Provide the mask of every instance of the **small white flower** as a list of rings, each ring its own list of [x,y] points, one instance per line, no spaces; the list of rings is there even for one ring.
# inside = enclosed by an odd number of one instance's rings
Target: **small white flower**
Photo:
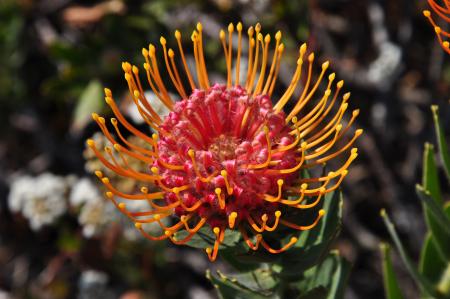
[[[110,223],[114,221],[115,217],[115,210],[111,204],[100,197],[97,197],[97,200],[88,201],[83,205],[80,213],[78,219],[78,221],[83,228],[82,233],[86,238],[90,238],[97,235]]]
[[[72,188],[69,199],[71,205],[77,207],[85,203],[93,201],[98,201],[102,197],[99,191],[98,192],[98,187],[94,185],[90,179],[86,178],[82,178],[76,182]]]
[[[12,212],[20,212],[23,208],[24,202],[31,196],[34,191],[34,184],[33,179],[29,176],[20,176],[12,180],[10,187],[10,191],[8,197],[8,203],[9,207]]]
[[[11,191],[9,195],[8,201],[11,211],[16,212],[22,212],[23,216],[29,220],[30,226],[33,230],[39,230],[42,226],[47,225],[52,223],[67,210],[67,205],[65,195],[67,188],[67,184],[64,178],[49,173],[45,173],[35,178],[27,176],[20,177],[14,180],[11,185]]]

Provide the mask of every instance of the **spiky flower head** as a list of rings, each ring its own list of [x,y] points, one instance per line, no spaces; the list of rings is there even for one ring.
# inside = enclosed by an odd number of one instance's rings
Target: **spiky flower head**
[[[226,33],[223,29],[219,34],[225,57],[227,72],[227,83],[211,85],[203,52],[203,31],[200,22],[190,37],[193,44],[194,65],[191,70],[187,62],[180,32],[175,32],[177,53],[169,47],[165,38],[161,37],[163,64],[157,58],[158,52],[153,44],[141,51],[144,57],[144,76],[153,92],[171,112],[163,120],[154,110],[145,96],[138,67],[126,62],[122,65],[131,95],[143,118],[155,134],[151,135],[132,126],[120,112],[110,90],[105,88],[106,101],[116,116],[109,126],[103,117],[93,114],[93,118],[113,145],[105,148],[103,154],[92,139],[88,144],[105,166],[119,174],[142,182],[141,193],[126,194],[116,189],[100,170],[95,173],[107,188],[106,196],[135,223],[136,228],[147,238],[153,240],[169,239],[176,244],[185,244],[203,227],[210,228],[215,239],[214,245],[205,249],[210,260],[215,260],[220,246],[228,229],[239,231],[247,245],[255,251],[261,246],[272,253],[282,253],[298,241],[295,232],[312,229],[326,212],[318,208],[324,195],[338,188],[348,171],[348,167],[357,155],[357,149],[351,147],[363,130],[356,130],[346,142],[342,143],[358,114],[358,110],[353,111],[347,121],[343,121],[348,105],[349,93],[342,95],[343,81],[335,82],[335,73],[325,76],[330,62],[323,63],[318,77],[313,77],[314,53],[308,53],[306,44],[300,45],[294,74],[288,87],[280,97],[273,97],[284,46],[281,40],[281,32],[275,33],[275,45],[271,44],[271,35],[262,35],[260,24],[249,28],[245,37],[241,23],[229,25]],[[322,169],[325,163],[346,152],[348,158],[338,169],[315,177],[300,175],[305,170]],[[287,227],[293,236],[278,248],[273,248],[265,238],[280,226]],[[316,214],[312,223],[301,225],[284,217],[292,211],[309,209]],[[126,201],[139,200],[148,202],[148,209],[137,212],[128,211]],[[162,235],[154,236],[145,231],[145,224],[155,222],[162,227]],[[128,142],[122,129],[144,140],[148,146],[144,147]],[[130,167],[129,159],[145,161],[148,165],[148,171],[138,171]],[[178,92],[180,99],[173,99],[166,83],[170,83]],[[244,43],[248,44],[247,67],[242,65]],[[176,221],[172,226],[165,226],[161,220],[172,215]],[[325,91],[317,95],[323,80]],[[177,232],[183,232],[183,238],[177,237]]]
[[[439,42],[441,46],[445,51],[446,53],[450,54],[450,44],[448,40],[450,36],[450,32],[442,29],[435,21],[430,10],[424,10],[423,13],[425,17],[426,17],[433,27]],[[438,3],[434,0],[428,0],[428,4],[437,16],[438,18],[447,23],[450,23],[450,0],[441,0],[442,5]]]

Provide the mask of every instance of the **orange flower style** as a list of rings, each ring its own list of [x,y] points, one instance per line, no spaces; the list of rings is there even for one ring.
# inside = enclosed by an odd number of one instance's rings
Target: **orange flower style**
[[[335,82],[335,73],[326,75],[330,62],[322,63],[319,76],[313,76],[315,53],[307,53],[307,44],[300,45],[294,73],[289,85],[280,97],[273,97],[284,49],[280,32],[275,33],[274,44],[269,34],[263,35],[259,24],[249,28],[246,35],[241,23],[229,25],[227,31],[221,30],[219,35],[226,63],[226,82],[211,84],[204,55],[204,38],[202,25],[198,23],[191,36],[193,48],[193,64],[189,65],[180,32],[176,30],[174,48],[170,48],[165,38],[160,38],[161,52],[152,44],[142,50],[145,72],[141,73],[137,66],[124,62],[122,66],[131,96],[142,117],[148,126],[148,130],[139,130],[127,121],[120,111],[109,89],[105,89],[106,101],[115,115],[108,124],[104,118],[94,113],[93,118],[112,145],[99,150],[93,140],[87,140],[88,145],[105,166],[119,175],[142,182],[142,187],[137,194],[126,194],[115,188],[101,171],[95,172],[108,190],[105,195],[116,207],[133,221],[137,229],[147,238],[153,240],[169,239],[176,244],[186,244],[202,227],[209,228],[214,239],[213,244],[205,249],[210,260],[214,261],[228,229],[238,231],[250,249],[264,248],[271,253],[281,253],[298,242],[295,234],[277,249],[265,238],[282,225],[293,232],[309,230],[319,222],[325,211],[318,208],[324,195],[337,189],[348,172],[348,167],[357,156],[357,149],[351,147],[363,130],[351,130],[359,111],[355,110],[345,118],[350,93],[341,94],[344,81]],[[141,77],[146,79],[152,91],[170,112],[164,119],[158,115],[144,94]],[[283,217],[292,211],[309,209],[316,214],[311,224],[301,225]],[[305,171],[320,172],[324,164],[341,155],[349,155],[339,168],[322,175],[304,176]],[[127,209],[127,201],[143,201],[149,208],[136,212]],[[144,227],[149,223],[158,223],[162,229],[160,236],[151,235]],[[149,171],[139,171],[131,167],[130,158],[146,162]],[[149,146],[145,147],[131,143],[125,136],[130,134],[142,139]],[[171,216],[175,220],[170,227],[161,220]],[[169,94],[169,88],[177,90],[177,95]],[[157,54],[161,56],[162,62],[158,61]]]
[[[444,30],[439,26],[437,24],[433,18],[431,12],[428,10],[424,10],[423,13],[428,20],[434,28],[436,34],[439,42],[442,48],[450,55],[450,44],[447,40],[450,36],[450,32]],[[429,5],[438,17],[447,23],[450,23],[450,0],[442,0],[442,4],[438,4],[435,0],[428,0]]]

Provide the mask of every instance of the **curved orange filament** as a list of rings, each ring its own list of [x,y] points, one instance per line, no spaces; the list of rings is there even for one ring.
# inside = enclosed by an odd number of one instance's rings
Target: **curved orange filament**
[[[269,252],[273,254],[277,254],[283,252],[287,250],[295,244],[298,240],[298,238],[294,237],[292,237],[288,243],[281,248],[279,249],[274,249],[269,246],[264,240],[265,239],[261,238],[261,245]]]
[[[303,129],[302,131],[302,135],[305,136],[311,132],[313,132],[323,121],[328,114],[329,114],[337,99],[341,89],[342,89],[344,83],[343,79],[336,84],[336,90],[334,94],[333,98],[329,104],[328,105],[327,109],[322,114],[319,119],[317,119],[308,127]]]
[[[321,136],[327,131],[331,128],[336,126],[342,119],[344,114],[348,107],[348,103],[345,102],[349,99],[350,95],[351,94],[347,93],[343,96],[343,101],[340,106],[339,109],[332,119],[323,127],[317,132],[312,136],[307,138],[306,141],[311,143],[314,139],[315,140]],[[304,135],[305,133],[305,137],[309,132],[308,128],[306,129]]]
[[[213,230],[213,231],[216,236],[216,240],[214,244],[213,248],[209,248],[209,247],[205,249],[206,252],[210,261],[215,261],[215,260],[217,257],[217,255],[220,243],[222,242],[224,237],[225,229],[222,229],[222,231],[219,227],[215,227]]]
[[[260,228],[253,219],[251,215],[247,215],[247,217],[246,217],[249,224],[252,229],[257,232],[260,233],[264,232],[268,218],[269,217],[265,214],[261,216],[262,223]]]
[[[281,58],[284,50],[284,44],[280,44],[280,45],[277,50],[278,54],[277,53],[277,58],[274,76],[273,77],[271,80],[270,86],[268,90],[269,91],[264,90],[263,94],[266,94],[267,93],[269,97],[271,97],[277,80],[279,71]]]
[[[309,204],[301,204],[295,205],[295,208],[304,209],[309,209],[315,207],[320,202],[322,197],[326,190],[323,186],[319,192],[320,192],[315,201]]]
[[[288,122],[292,117],[296,115],[302,110],[312,97],[315,93],[329,65],[329,61],[322,64],[322,70],[316,82],[310,91],[307,93],[309,86],[309,84],[311,81],[312,66],[314,59],[314,55],[310,55],[311,58],[308,58],[310,65],[308,72],[308,76],[307,83],[306,83],[304,91],[294,107],[291,111],[286,118]]]
[[[274,154],[280,152],[287,151],[293,148],[300,142],[301,138],[300,133],[298,129],[298,125],[296,123],[298,118],[294,117],[292,119],[292,122],[296,129],[295,128],[295,133],[294,133],[296,136],[295,140],[290,144],[288,145],[279,146],[276,148],[272,150],[272,154]]]
[[[225,199],[225,198],[222,194],[221,195],[222,191],[220,188],[216,188],[215,191],[216,194],[218,198],[219,205],[221,210],[225,209],[226,204]]]
[[[192,90],[194,90],[196,87],[194,81],[190,72],[185,58],[184,51],[182,45],[181,38],[181,34],[177,29],[175,32],[175,37],[177,41],[178,46],[181,58],[184,68],[185,72]]]
[[[234,228],[236,219],[238,215],[236,212],[231,212],[229,216],[228,215],[228,220],[229,228],[232,229]]]
[[[228,179],[227,171],[226,170],[222,170],[220,173],[221,175],[224,179],[228,195],[231,195],[233,192],[233,188],[232,188]]]
[[[296,166],[293,167],[288,169],[269,169],[265,171],[268,174],[287,174],[292,173],[300,169],[302,166],[305,160],[305,150],[307,146],[307,142],[303,142],[299,150],[301,151],[301,157],[298,159],[299,161]]]
[[[159,187],[168,192],[175,192],[174,190],[184,191],[185,190],[190,188],[192,186],[188,185],[185,185],[177,187],[170,188],[166,186],[162,183],[161,178],[158,174],[159,174],[159,169],[156,167],[151,167],[151,172],[156,175],[156,182],[157,182]]]
[[[110,163],[97,149],[95,145],[95,142],[91,139],[90,138],[87,142],[88,145],[97,157],[104,165],[105,166],[110,169],[117,173],[118,175],[126,177],[131,177],[140,180],[148,182],[153,182],[158,179],[156,177],[141,173],[131,173],[128,171],[122,168],[116,166]]]
[[[252,92],[254,86],[254,82],[259,62],[259,47],[260,43],[262,46],[263,42],[263,38],[262,34],[260,34],[257,26],[255,26],[256,37],[255,44],[256,42],[255,49],[255,53],[254,60],[252,66],[253,68],[250,75],[249,81],[247,82],[246,89],[249,94]]]
[[[264,82],[266,69],[267,65],[268,55],[269,44],[271,39],[269,34],[267,34],[264,38],[264,43],[261,42],[263,54],[261,67],[258,80],[256,84],[255,90],[253,94],[253,96],[260,94],[262,87]]]
[[[308,164],[305,165],[305,169],[322,164],[332,159],[346,151],[350,147],[351,147],[356,140],[362,133],[363,132],[360,128],[359,130],[356,130],[354,135],[352,139],[344,146],[337,151],[333,153],[319,159],[318,159],[312,163]]]
[[[164,104],[171,110],[173,110],[173,102],[163,82],[164,82],[161,78],[156,57],[156,48],[151,43],[149,46],[149,51],[148,51],[151,64],[151,68],[152,70],[151,74],[153,75],[153,79],[158,87],[159,91],[162,95],[161,99]]]
[[[277,210],[274,214],[275,218],[274,222],[272,226],[267,226],[267,224],[266,223],[265,230],[271,232],[275,231],[278,226],[281,215],[281,211]]]
[[[174,244],[179,245],[183,245],[191,240],[191,239],[206,222],[206,218],[202,218],[198,223],[192,230],[184,239],[180,240],[177,240],[174,235],[173,237],[174,232],[170,231],[165,231],[165,234]]]
[[[232,75],[231,71],[232,65],[232,41],[232,34],[234,30],[234,27],[232,23],[230,23],[228,27],[228,31],[229,35],[228,40],[228,54],[226,58],[227,60],[227,71],[228,69],[227,76],[227,86],[228,88],[231,87],[232,83]]]
[[[247,32],[248,36],[248,51],[247,70],[247,74],[245,83],[247,87],[247,82],[249,81],[251,73],[253,61],[253,53],[255,42],[254,37],[253,39],[254,29],[252,25],[248,30]]]
[[[239,22],[236,27],[238,34],[238,45],[237,54],[236,65],[235,86],[238,86],[240,83],[240,62],[241,56],[242,38],[242,24],[243,23]]]
[[[109,191],[120,197],[124,199],[131,200],[150,200],[163,198],[164,194],[164,192],[157,192],[149,194],[127,194],[120,191],[115,188],[112,185],[107,177],[103,177],[103,175],[99,176],[96,171],[96,174]],[[105,180],[103,179],[106,178]]]
[[[160,215],[158,214],[157,213],[154,217],[155,220],[160,226],[164,231],[177,231],[181,229],[184,225],[185,224],[181,221],[177,222],[175,225],[168,227],[163,224],[160,219],[161,219]],[[188,215],[188,217],[192,217],[192,215]]]
[[[95,113],[94,114],[93,112],[92,117],[96,123],[97,123],[104,135],[108,140],[110,142],[113,144],[117,144],[118,143],[113,137],[110,133],[105,124],[105,120],[104,118],[99,116]],[[156,153],[149,151],[146,153],[151,157],[141,155],[136,153],[136,157],[139,157],[136,159],[140,160],[140,158],[145,161],[149,163],[152,163],[153,159],[151,158],[152,156],[156,156]],[[129,142],[125,144],[127,144],[130,142],[126,141]]]
[[[198,231],[197,226],[198,228],[198,223],[194,228],[190,228],[188,222],[193,214],[189,214],[188,216],[183,215],[180,217],[180,221],[184,224],[185,230],[189,232],[190,233],[196,233]],[[201,218],[201,220],[204,219],[204,221],[208,220],[206,218]]]
[[[133,127],[123,116],[119,110],[112,97],[111,93],[109,89],[105,89],[105,93],[106,95],[105,99],[106,103],[110,106],[118,120],[120,121],[122,125],[132,133],[138,137],[150,143],[150,144],[154,144],[154,141],[145,134]]]
[[[267,94],[272,79],[277,79],[273,77],[279,58],[279,51],[282,51],[280,47],[281,33],[281,31],[278,31],[275,35],[276,44],[275,44],[271,65],[267,79],[262,90],[261,94]]]
[[[157,81],[155,73],[151,65],[154,65],[153,64],[150,59],[150,55],[149,50],[148,50],[144,48],[142,50],[142,55],[143,55],[146,62],[143,65],[144,68],[146,72],[147,80],[151,88],[154,93],[164,105],[170,109],[170,99],[166,98],[166,96],[160,89],[159,83],[160,84],[162,84],[158,81]],[[152,55],[154,55],[154,45],[149,45],[152,47],[148,47],[153,51]]]
[[[267,158],[265,162],[260,164],[251,165],[247,165],[247,168],[250,169],[257,169],[264,168],[268,166],[271,160],[271,155],[272,157],[271,150],[271,143],[269,135],[269,128],[266,126],[264,126],[263,130],[264,130],[267,146]]]
[[[307,44],[303,44],[299,49],[299,57],[297,61],[297,66],[293,76],[292,77],[290,84],[283,95],[274,106],[273,108],[276,112],[280,112],[291,97],[301,77],[302,71],[301,73],[303,62],[303,57],[306,52],[307,48]]]
[[[163,48],[163,53],[167,71],[168,71],[169,76],[174,86],[178,92],[182,99],[183,98],[187,98],[187,95],[182,84],[178,79],[175,74],[176,68],[172,72],[172,67],[170,62],[169,60],[169,56],[172,61],[174,57],[174,55],[173,50],[169,50],[170,54],[169,55],[166,47],[166,40],[164,37],[160,37],[160,42]]]
[[[207,72],[205,60],[203,50],[203,44],[202,29],[202,25],[201,23],[197,23],[198,39],[197,38],[198,45],[198,55],[200,60],[200,64],[202,72],[203,80],[207,90],[210,86],[208,76],[208,72]]]
[[[280,179],[277,180],[278,191],[278,195],[276,197],[266,194],[263,195],[264,200],[268,201],[269,202],[276,202],[280,201],[282,194],[282,185],[284,184],[284,180]]]
[[[161,120],[159,116],[150,105],[145,97],[144,92],[141,85],[139,77],[139,71],[137,67],[127,62],[125,62],[122,64],[125,74],[124,76],[129,88],[129,92],[132,99],[138,109],[140,114],[147,123],[153,128],[157,130]]]
[[[142,224],[140,223],[135,223],[135,226],[141,233],[145,238],[155,241],[158,241],[163,240],[169,238],[165,235],[164,235],[156,237],[149,234],[144,230],[143,231]]]
[[[186,206],[182,200],[179,195],[180,190],[176,187],[174,189],[173,187],[173,192],[176,196],[179,203],[183,208],[186,211],[191,212],[196,210],[202,205],[202,201],[197,201],[194,205],[190,207]]]
[[[215,172],[207,177],[203,177],[200,172],[198,168],[198,166],[195,159],[195,151],[191,149],[188,151],[188,155],[191,159],[194,171],[198,178],[203,182],[210,182],[218,173],[218,171],[213,171]]]
[[[300,226],[285,220],[281,219],[280,222],[282,224],[288,227],[301,231],[309,230],[315,227],[319,222],[321,218],[325,215],[325,211],[324,210],[320,210],[317,217],[314,222],[310,225],[304,226]]]
[[[111,118],[110,120],[112,125],[113,125],[117,134],[122,142],[130,148],[140,152],[145,155],[150,156],[156,156],[156,152],[154,152],[148,149],[146,149],[140,146],[138,146],[129,141],[122,135],[118,126],[118,122],[116,118]]]
[[[255,251],[258,250],[259,246],[259,245],[261,242],[262,236],[261,234],[257,234],[256,237],[256,241],[254,245],[249,238],[247,233],[244,227],[240,225],[239,229],[244,239],[244,240],[249,248]]]

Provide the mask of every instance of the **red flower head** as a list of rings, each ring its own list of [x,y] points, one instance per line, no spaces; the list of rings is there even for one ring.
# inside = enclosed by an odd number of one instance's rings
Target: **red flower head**
[[[154,240],[168,239],[177,244],[187,243],[203,225],[209,226],[215,236],[214,246],[205,249],[211,261],[215,260],[226,230],[239,230],[248,246],[255,251],[261,246],[273,253],[283,252],[297,242],[296,236],[276,250],[264,240],[262,233],[275,231],[280,225],[296,230],[308,230],[316,225],[325,212],[315,209],[317,215],[310,225],[302,226],[284,219],[283,215],[293,209],[311,209],[319,204],[323,195],[336,189],[347,174],[347,169],[357,155],[357,148],[350,148],[362,131],[357,129],[352,137],[341,147],[335,145],[347,134],[359,111],[353,111],[349,120],[343,125],[343,118],[348,106],[349,92],[340,97],[343,81],[335,82],[335,73],[329,74],[324,93],[314,103],[313,99],[329,66],[328,61],[322,64],[320,75],[314,80],[312,76],[314,53],[307,55],[306,43],[300,47],[295,71],[289,86],[278,99],[272,97],[284,48],[281,42],[281,32],[276,32],[274,49],[270,47],[271,35],[262,36],[259,24],[248,29],[248,65],[244,69],[241,64],[244,39],[241,22],[236,26],[237,40],[232,40],[235,28],[231,23],[227,33],[220,31],[220,38],[225,56],[227,71],[227,84],[210,84],[203,52],[202,27],[199,23],[191,36],[195,61],[194,72],[189,68],[182,45],[180,31],[175,32],[181,68],[177,67],[174,50],[168,49],[165,38],[160,38],[167,76],[181,98],[177,101],[169,93],[158,64],[156,48],[151,43],[148,49],[143,49],[145,76],[153,92],[171,112],[162,120],[145,98],[138,68],[126,62],[122,65],[131,95],[144,121],[157,133],[150,136],[132,126],[121,114],[109,89],[105,89],[106,100],[116,117],[111,119],[114,135],[109,130],[104,118],[93,113],[94,119],[114,147],[105,147],[105,153],[101,153],[92,140],[88,140],[88,144],[105,166],[120,175],[142,181],[144,185],[138,194],[125,194],[114,188],[100,170],[95,173],[109,190],[106,195],[117,207],[132,220],[145,237]],[[303,177],[299,174],[305,169],[322,168],[322,164],[346,152],[350,152],[346,162],[338,169],[318,177]],[[127,200],[139,200],[148,202],[148,210],[132,212],[127,209]],[[140,172],[129,167],[128,159],[138,159],[149,164],[148,172]],[[123,129],[145,141],[149,148],[134,145],[124,138]],[[146,232],[144,224],[158,222],[164,231],[159,237]],[[171,226],[165,226],[160,219],[174,215],[177,222]],[[184,239],[177,238],[176,231],[186,230]],[[149,186],[157,186],[159,190],[150,193]]]
[[[423,13],[426,18],[427,18],[434,28],[436,34],[439,42],[442,48],[450,55],[450,44],[447,40],[450,36],[450,32],[444,30],[439,26],[435,22],[429,10],[424,10]],[[428,0],[429,5],[437,15],[440,18],[445,22],[450,23],[450,0],[442,0],[443,5],[438,4],[435,0]]]

